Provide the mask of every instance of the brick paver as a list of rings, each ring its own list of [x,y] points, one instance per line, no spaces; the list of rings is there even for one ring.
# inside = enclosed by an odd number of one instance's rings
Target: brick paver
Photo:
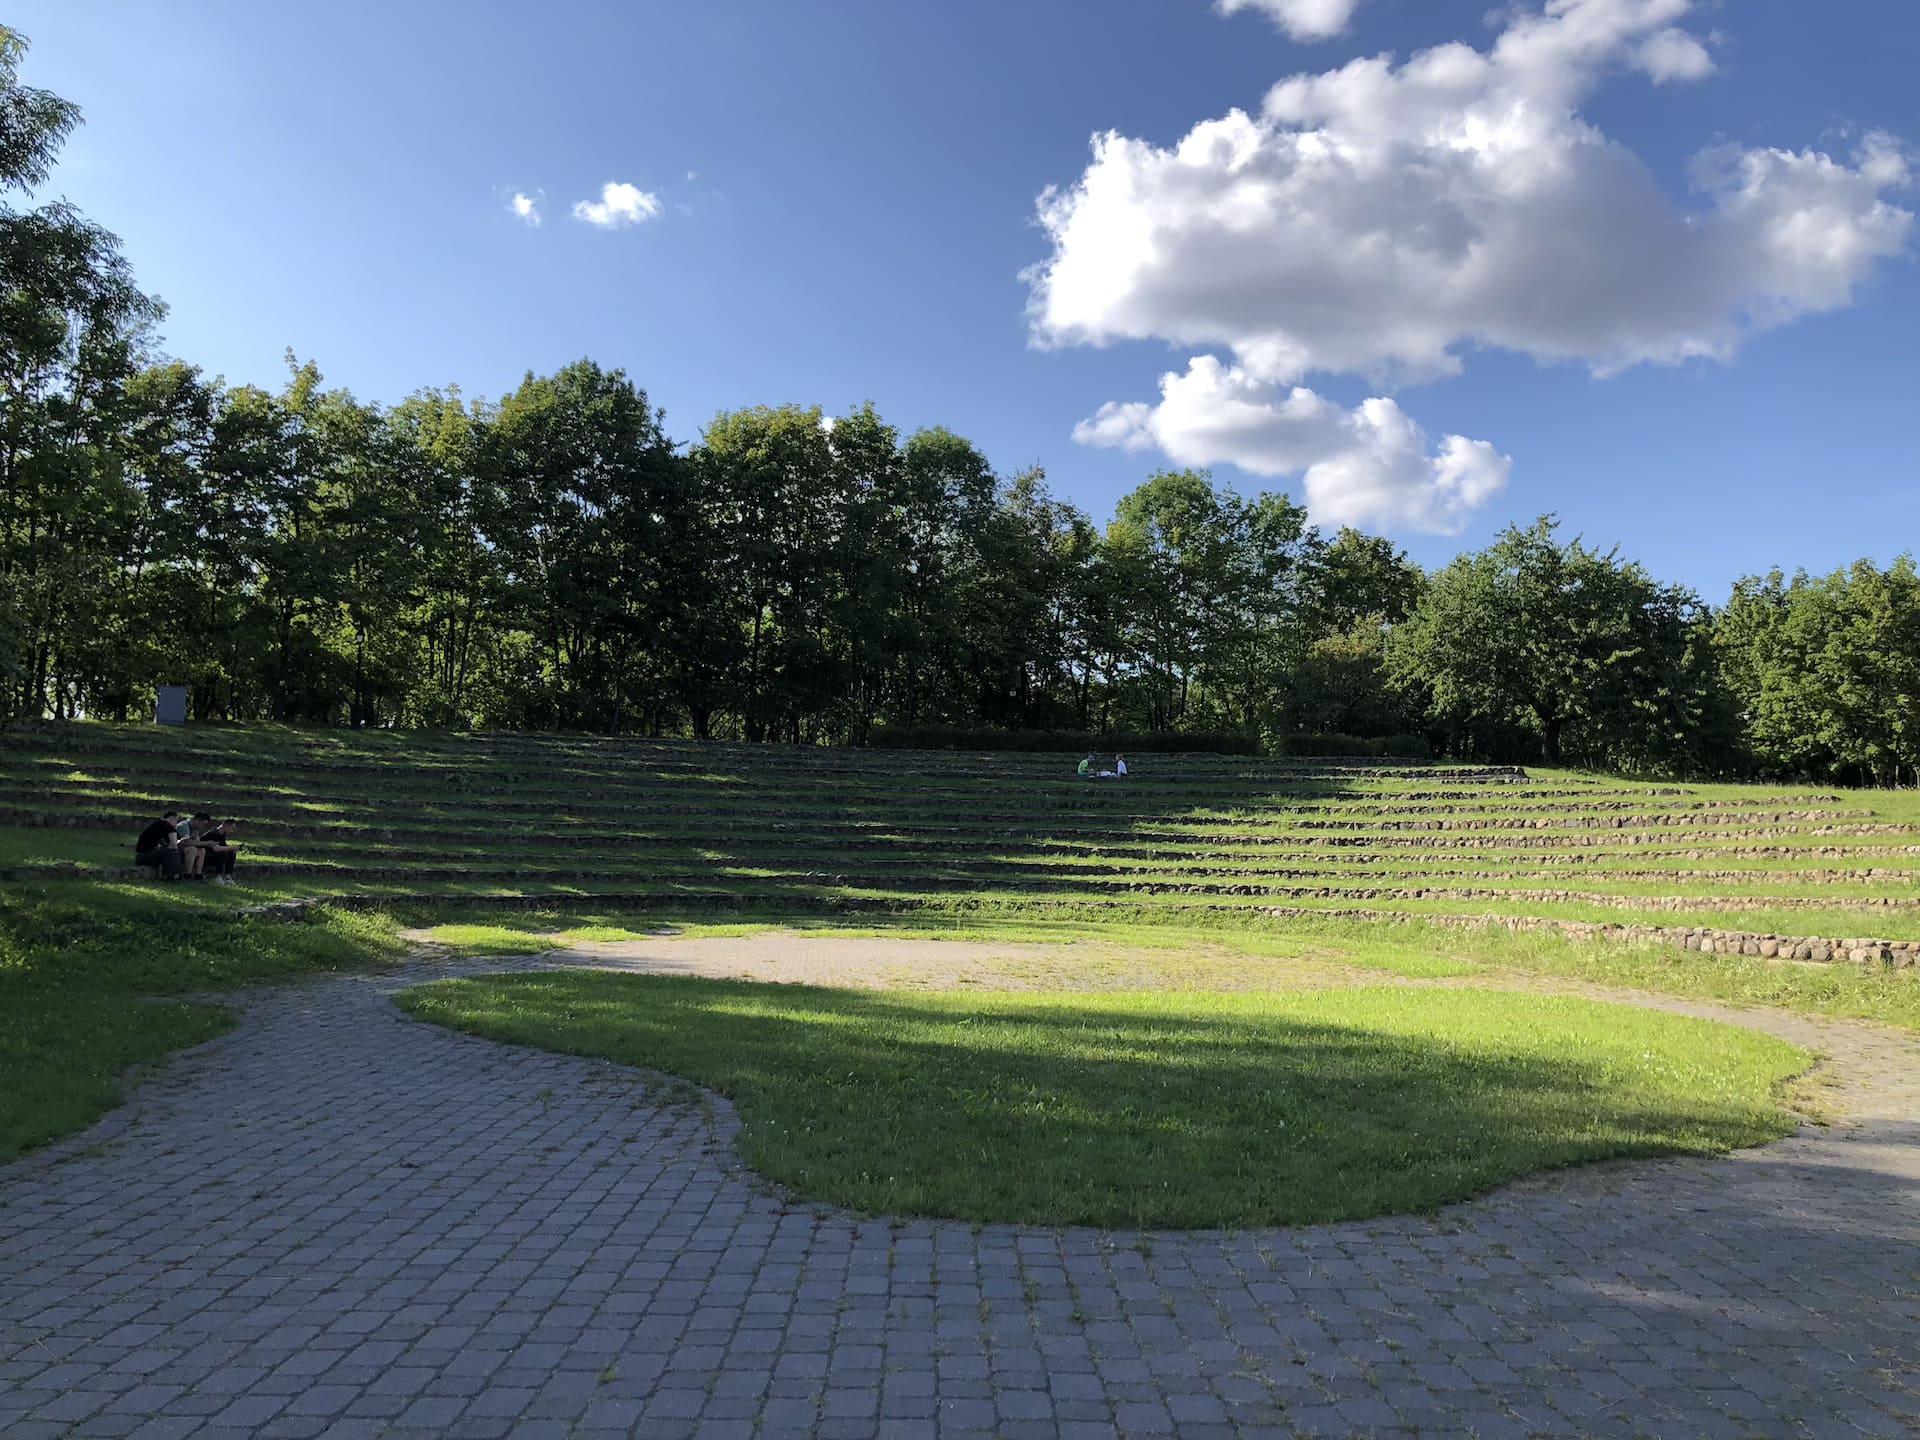
[[[495,1045],[406,1020],[386,996],[429,972],[329,980],[249,995],[236,1031],[175,1061],[93,1131],[0,1170],[0,1435],[8,1436],[997,1436],[1827,1436],[1909,1434],[1920,1421],[1920,1039],[1874,1027],[1755,1012],[1727,1016],[1830,1052],[1844,1124],[1726,1159],[1596,1167],[1524,1183],[1439,1215],[1288,1231],[1139,1234],[867,1219],[785,1201],[732,1160],[728,1109],[619,1067]]]

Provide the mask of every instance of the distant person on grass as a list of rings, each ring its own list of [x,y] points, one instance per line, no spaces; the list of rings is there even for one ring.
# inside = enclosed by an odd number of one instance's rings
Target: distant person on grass
[[[1077,767],[1077,774],[1082,779],[1093,778],[1094,772],[1095,758],[1093,753],[1089,752]]]
[[[190,820],[186,845],[198,849],[202,856],[205,871],[216,883],[233,884],[237,858],[237,849],[230,839],[230,832],[238,822],[232,820],[216,824],[210,814],[202,811]]]
[[[178,826],[182,818],[178,811],[170,810],[143,828],[136,839],[134,857],[136,866],[151,867],[162,880],[175,881],[181,880],[186,863],[186,856],[179,843]]]

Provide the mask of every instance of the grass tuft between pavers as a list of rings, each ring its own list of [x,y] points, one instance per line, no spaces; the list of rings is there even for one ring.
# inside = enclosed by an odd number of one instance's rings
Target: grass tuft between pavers
[[[1721,1024],[1603,1003],[1472,990],[1349,989],[1309,994],[944,994],[856,991],[588,972],[553,972],[444,982],[405,992],[400,1003],[416,1017],[490,1038],[664,1071],[725,1094],[739,1109],[743,1158],[797,1195],[876,1213],[1005,1222],[1171,1228],[1321,1223],[1435,1209],[1539,1170],[1619,1157],[1720,1153],[1778,1138],[1795,1128],[1783,1088],[1811,1062],[1797,1046]]]

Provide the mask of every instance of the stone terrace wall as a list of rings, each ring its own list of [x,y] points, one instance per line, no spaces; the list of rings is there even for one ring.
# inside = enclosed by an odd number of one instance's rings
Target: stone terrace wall
[[[1893,941],[1865,938],[1817,938],[1708,928],[1583,922],[1531,917],[1463,917],[1434,915],[1421,918],[1451,928],[1499,927],[1517,931],[1550,931],[1584,939],[1604,939],[1627,942],[1648,941],[1669,944],[1700,953],[1783,959],[1815,963],[1855,963],[1907,968],[1920,964],[1920,941]]]

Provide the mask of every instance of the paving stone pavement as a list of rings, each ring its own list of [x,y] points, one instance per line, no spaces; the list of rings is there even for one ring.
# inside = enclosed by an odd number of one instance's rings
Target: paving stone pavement
[[[1920,1039],[1867,1026],[1672,1004],[1754,1025],[1829,1051],[1848,1123],[1725,1159],[1593,1167],[1520,1184],[1438,1215],[1287,1231],[1137,1234],[866,1219],[783,1200],[732,1160],[729,1111],[686,1087],[606,1064],[505,1047],[407,1020],[387,997],[413,981],[478,966],[444,966],[252,992],[236,1030],[175,1060],[88,1133],[0,1170],[0,1436],[227,1436],[1092,1437],[1096,1436],[1898,1436],[1920,1428]]]

